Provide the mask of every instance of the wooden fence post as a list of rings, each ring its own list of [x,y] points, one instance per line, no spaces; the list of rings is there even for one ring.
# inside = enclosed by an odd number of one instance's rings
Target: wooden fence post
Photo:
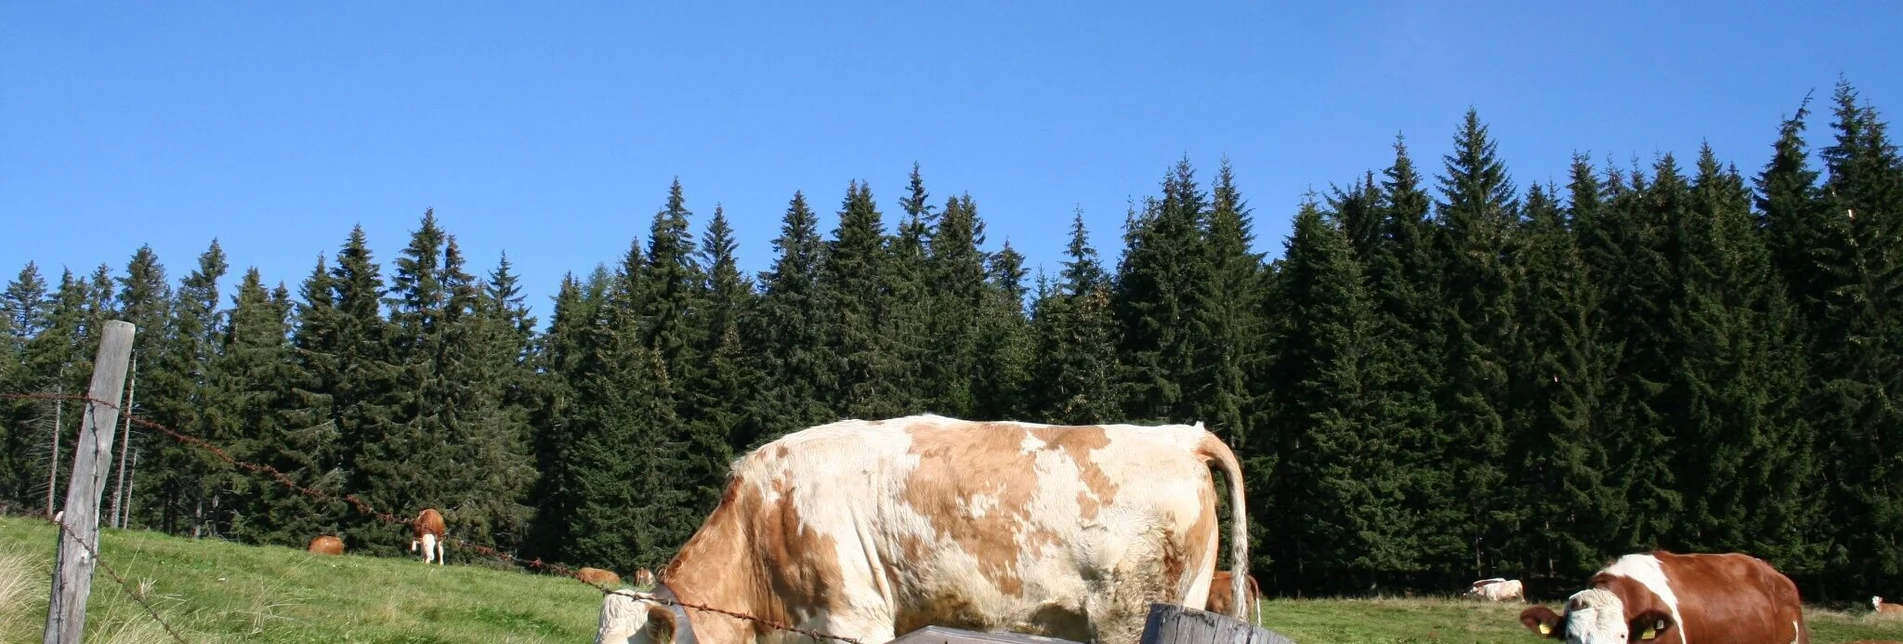
[[[80,436],[74,447],[74,462],[65,503],[59,519],[67,528],[60,530],[43,644],[76,644],[80,642],[85,622],[85,612],[96,561],[79,539],[96,549],[99,524],[98,506],[104,487],[104,474],[109,468],[112,451],[113,436],[136,327],[128,321],[112,320],[106,323],[96,359]],[[99,468],[102,460],[107,468]]]
[[[1165,603],[1152,603],[1139,644],[1295,644],[1292,640],[1278,633],[1227,616]]]

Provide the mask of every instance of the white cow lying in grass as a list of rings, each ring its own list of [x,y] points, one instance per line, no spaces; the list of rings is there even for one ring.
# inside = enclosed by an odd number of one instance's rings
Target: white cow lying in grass
[[[1492,578],[1475,581],[1468,590],[1463,593],[1463,597],[1474,597],[1493,601],[1524,600],[1524,588],[1522,582],[1518,580],[1509,580],[1502,578]]]

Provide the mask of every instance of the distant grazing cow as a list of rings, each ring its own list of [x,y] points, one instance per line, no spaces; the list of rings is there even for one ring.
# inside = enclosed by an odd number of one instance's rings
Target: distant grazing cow
[[[1492,578],[1475,581],[1468,590],[1464,592],[1462,596],[1473,597],[1494,601],[1517,600],[1524,600],[1524,587],[1521,581],[1501,578]]]
[[[307,551],[314,554],[341,555],[344,551],[344,544],[338,537],[330,535],[322,535],[314,538],[309,544]]]
[[[446,532],[444,520],[440,513],[431,507],[422,511],[413,523],[413,540],[410,547],[412,552],[416,552],[419,545],[422,547],[426,563],[435,562],[441,565],[446,565],[443,542]]]
[[[1742,554],[1675,554],[1659,551],[1626,555],[1592,576],[1589,588],[1569,597],[1563,617],[1538,604],[1521,612],[1521,623],[1538,634],[1576,644],[1653,641],[1687,644],[1806,644],[1810,641],[1797,588],[1791,580],[1760,559]]]
[[[1883,598],[1879,596],[1873,596],[1871,601],[1875,612],[1886,617],[1903,617],[1903,605],[1884,602]]]
[[[1243,596],[1248,563],[1245,504],[1240,465],[1229,447],[1200,425],[1055,426],[1014,422],[977,422],[927,415],[879,421],[848,420],[802,430],[766,444],[736,461],[720,503],[664,570],[654,593],[619,590],[603,599],[596,642],[738,644],[794,641],[795,637],[762,624],[654,601],[660,599],[706,605],[872,644],[928,626],[1027,633],[1106,644],[1137,644],[1152,602],[1205,607],[1220,538],[1212,464],[1220,468],[1229,488],[1232,595]]]
[[[634,575],[634,585],[641,588],[650,588],[656,585],[656,580],[653,572],[646,568],[638,568]]]
[[[1213,574],[1205,610],[1212,613],[1229,614],[1233,611],[1232,575],[1230,571],[1218,570]],[[1259,622],[1259,610],[1260,592],[1256,580],[1251,576],[1246,579],[1245,597],[1248,619],[1253,622]]]
[[[597,586],[614,586],[619,585],[621,581],[618,575],[611,571],[589,567],[583,567],[577,573],[577,578],[586,583]]]

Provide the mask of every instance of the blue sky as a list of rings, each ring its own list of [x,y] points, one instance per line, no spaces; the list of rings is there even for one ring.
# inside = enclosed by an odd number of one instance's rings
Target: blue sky
[[[789,197],[803,189],[829,231],[849,180],[869,181],[891,227],[911,163],[919,162],[934,202],[969,191],[987,222],[991,250],[1007,239],[1037,267],[1056,272],[1073,209],[1082,208],[1098,249],[1115,258],[1127,202],[1155,192],[1167,167],[1186,155],[1206,179],[1226,154],[1254,211],[1257,249],[1278,257],[1301,195],[1387,165],[1396,133],[1406,135],[1417,162],[1436,172],[1462,113],[1472,105],[1489,125],[1517,185],[1561,179],[1575,151],[1623,165],[1669,151],[1690,157],[1704,140],[1750,175],[1767,161],[1777,124],[1811,90],[1822,103],[1842,73],[1891,120],[1903,108],[1902,57],[1893,41],[1903,2],[1865,2],[1354,2],[1152,3],[1100,2],[512,3],[489,2],[333,3],[7,3],[0,7],[0,265],[7,279],[31,259],[54,281],[63,265],[82,275],[104,261],[119,273],[141,243],[155,248],[175,283],[216,236],[234,264],[228,286],[250,265],[292,288],[359,223],[386,269],[430,206],[481,272],[507,251],[542,322],[562,274],[617,260],[645,230],[678,175],[699,232],[719,202],[736,224],[743,269],[763,270]],[[1812,119],[1813,144],[1828,136],[1827,119]]]

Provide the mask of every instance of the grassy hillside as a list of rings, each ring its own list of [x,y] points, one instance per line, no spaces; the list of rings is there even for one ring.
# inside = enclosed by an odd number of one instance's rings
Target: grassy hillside
[[[255,547],[171,537],[148,532],[107,530],[102,538],[102,558],[149,597],[189,642],[375,642],[424,644],[438,642],[590,642],[601,597],[597,590],[566,578],[463,566],[426,566],[418,559],[319,556],[283,547]],[[0,517],[0,571],[7,561],[29,561],[31,588],[9,602],[0,601],[0,642],[38,642],[43,628],[56,528],[40,520]],[[88,612],[88,642],[104,642],[102,634],[121,633],[124,642],[171,642],[103,570],[97,572]],[[0,573],[0,600],[8,600],[6,575]]]
[[[468,566],[427,567],[416,559],[314,556],[295,549],[188,540],[145,532],[106,530],[103,557],[139,588],[119,589],[103,571],[98,574],[89,613],[87,642],[167,643],[171,640],[131,601],[128,592],[143,592],[191,642],[378,642],[401,643],[466,642],[586,642],[592,639],[599,592],[569,579]],[[1518,604],[1485,604],[1444,599],[1389,599],[1385,600],[1278,600],[1263,603],[1264,620],[1274,629],[1303,643],[1348,644],[1382,642],[1498,642],[1528,644],[1537,641],[1517,625]],[[36,642],[40,639],[55,532],[51,525],[32,519],[0,517],[0,642]],[[1877,622],[1865,610],[1848,613],[1814,610],[1810,616],[1816,643],[1841,642],[1857,639],[1903,639],[1903,622]]]

